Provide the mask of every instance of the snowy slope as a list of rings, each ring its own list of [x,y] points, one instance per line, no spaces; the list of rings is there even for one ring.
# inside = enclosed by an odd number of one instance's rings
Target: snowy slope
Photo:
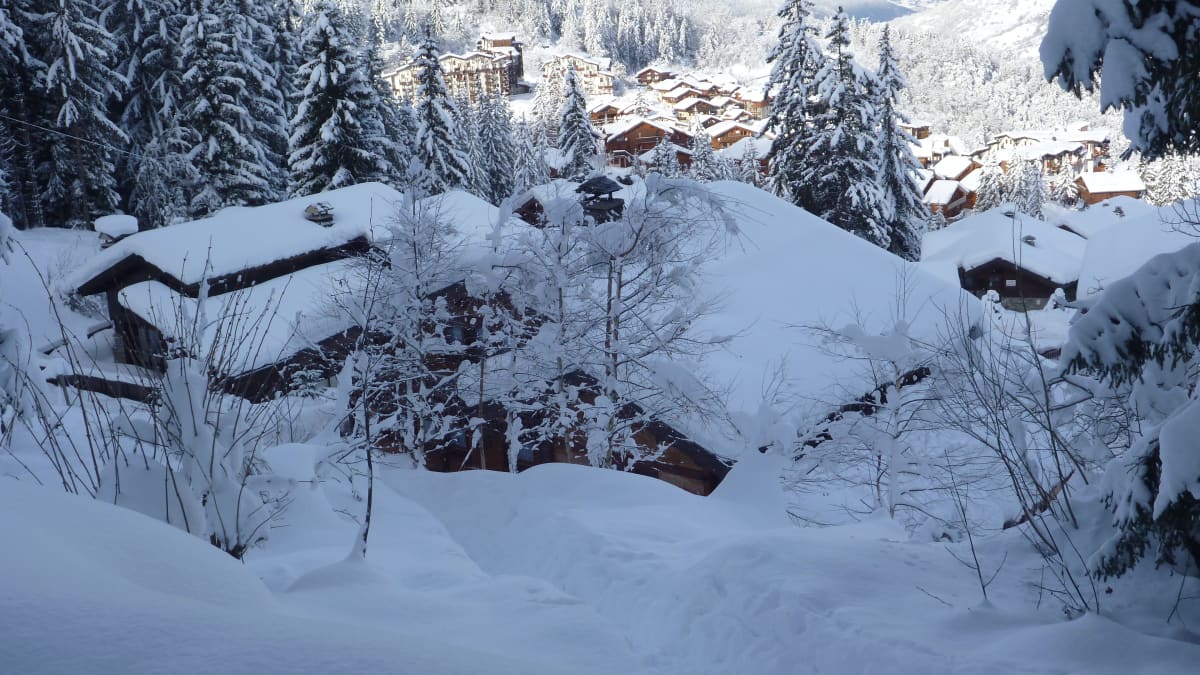
[[[824,326],[837,330],[856,322],[869,333],[878,334],[891,330],[900,318],[908,322],[911,336],[932,341],[944,324],[943,310],[957,316],[961,307],[971,314],[977,303],[954,285],[894,256],[781,199],[743,183],[721,182],[709,186],[725,200],[742,233],[706,271],[705,293],[717,299],[712,312],[695,325],[700,334],[731,336],[727,346],[709,357],[705,365],[721,389],[727,390],[731,415],[756,417],[764,404],[764,392],[773,379],[783,376],[783,399],[806,402],[800,407],[822,416],[833,402],[841,403],[861,395],[870,388],[858,363],[832,357],[821,339],[803,327]],[[717,446],[725,452],[736,454],[738,448]],[[904,311],[896,311],[898,299]]]
[[[948,0],[943,3],[896,19],[891,23],[898,28],[908,30],[921,30],[940,35],[952,36],[961,41],[1001,54],[1016,54],[1036,58],[1041,40],[1045,33],[1049,14],[1056,0],[991,0],[983,4],[977,0]]]
[[[1174,205],[1156,209],[1144,209],[1119,220],[1094,235],[1089,241],[1083,260],[1078,289],[1080,298],[1093,295],[1112,283],[1131,274],[1156,255],[1175,251],[1196,241],[1196,230],[1194,226],[1181,224],[1181,216]],[[1194,214],[1198,203],[1193,202],[1186,208]]]

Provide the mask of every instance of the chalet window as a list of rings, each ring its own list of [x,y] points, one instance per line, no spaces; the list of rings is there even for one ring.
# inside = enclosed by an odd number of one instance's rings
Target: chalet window
[[[449,328],[448,342],[455,344],[461,344],[465,343],[466,333],[464,326],[454,325]]]
[[[1014,288],[1018,285],[1017,284],[1016,280],[1012,279],[1009,279],[1005,281],[1005,286],[1009,288]]]

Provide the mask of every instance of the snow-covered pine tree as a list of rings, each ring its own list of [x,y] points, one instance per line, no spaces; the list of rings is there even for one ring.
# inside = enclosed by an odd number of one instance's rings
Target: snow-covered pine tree
[[[545,138],[548,144],[556,146],[558,129],[566,93],[566,81],[562,61],[554,61],[546,64],[543,68],[542,80],[536,87],[530,109],[531,121]]]
[[[1011,166],[1008,173],[1009,187],[1006,200],[1014,203],[1020,212],[1039,219],[1043,219],[1043,207],[1047,198],[1046,188],[1041,165],[1037,160],[1026,160],[1020,162],[1015,166]]]
[[[1113,512],[1114,534],[1088,562],[1101,577],[1122,576],[1149,555],[1159,564],[1168,564],[1193,577],[1200,568],[1200,533],[1195,526],[1200,517],[1200,486],[1197,474],[1196,420],[1200,418],[1200,393],[1195,366],[1200,340],[1200,299],[1198,279],[1200,244],[1193,244],[1178,251],[1156,257],[1128,277],[1114,282],[1075,319],[1061,357],[1068,368],[1097,376],[1104,384],[1095,388],[1096,397],[1115,398],[1135,419],[1133,437],[1124,452],[1111,460],[1106,472],[1107,505]],[[1198,225],[1194,211],[1187,218]]]
[[[879,156],[876,181],[881,191],[881,207],[886,215],[889,234],[889,250],[900,257],[914,261],[920,258],[921,234],[929,213],[922,201],[922,196],[914,179],[921,166],[910,149],[915,140],[899,125],[907,121],[897,109],[901,93],[907,87],[891,45],[889,28],[885,24],[879,44],[879,66],[876,73],[875,108],[879,124],[877,146]]]
[[[193,0],[181,35],[179,60],[182,68],[182,125],[194,135],[189,153],[200,182],[189,202],[189,216],[201,217],[221,208],[233,205],[257,205],[274,201],[279,195],[276,183],[277,168],[272,165],[268,141],[259,134],[263,125],[255,116],[254,92],[267,80],[267,69],[247,47],[255,39],[251,23],[239,14],[236,0]]]
[[[758,154],[753,143],[746,143],[746,147],[743,151],[742,155],[737,161],[737,180],[755,186],[763,186],[764,177],[761,166],[761,159]]]
[[[428,27],[417,55],[415,66],[418,71],[418,83],[415,104],[417,130],[414,155],[425,170],[421,182],[424,190],[431,195],[466,184],[471,174],[466,154],[461,142],[461,135],[455,126],[460,114],[444,80],[437,43]]]
[[[288,75],[297,47],[285,43],[298,41],[296,33],[280,34],[280,30],[294,27],[283,14],[291,9],[277,0],[227,0],[236,5],[231,8],[246,25],[246,34],[250,36],[252,42],[242,47],[247,67],[245,80],[249,98],[244,102],[255,125],[256,133],[262,144],[274,199],[284,196],[288,183],[289,119],[286,113],[287,99],[294,95]]]
[[[772,70],[766,88],[775,93],[765,130],[775,133],[768,156],[771,186],[776,193],[803,207],[813,207],[814,200],[806,186],[802,174],[808,162],[807,153],[813,142],[813,98],[815,94],[815,78],[826,59],[816,38],[816,30],[812,22],[810,0],[788,0],[778,14],[782,22],[779,34],[779,42],[768,57]]]
[[[689,176],[697,181],[706,182],[727,178],[725,169],[713,150],[711,139],[703,128],[698,127],[693,130],[692,140],[690,144],[691,162],[689,169]]]
[[[653,150],[647,163],[649,170],[654,171],[668,177],[677,177],[683,173],[678,158],[678,147],[672,143],[669,135],[664,135]]]
[[[570,179],[582,179],[595,169],[598,159],[598,147],[599,133],[592,127],[583,90],[573,69],[568,69],[565,78],[565,96],[560,116],[557,146],[564,156],[564,163],[560,171],[560,177]]]
[[[498,205],[513,194],[516,178],[514,171],[520,160],[511,118],[511,112],[505,99],[497,97],[485,97],[479,102],[477,130],[475,146],[478,162],[475,167],[476,193],[493,204]]]
[[[544,139],[538,132],[534,125],[524,121],[517,124],[515,135],[515,146],[517,155],[516,170],[514,185],[514,194],[519,193],[534,186],[542,184],[549,180],[549,169],[546,165],[545,158],[546,145]]]
[[[0,126],[9,145],[0,151],[6,158],[9,175],[8,214],[13,220],[14,228],[25,229],[44,226],[37,155],[44,150],[43,133],[34,126],[41,123],[45,116],[38,117],[37,112],[44,109],[42,90],[37,81],[37,75],[44,65],[37,61],[27,46],[28,33],[23,26],[39,16],[28,4],[28,0],[18,0],[0,4],[0,71],[6,74],[0,81]]]
[[[874,126],[877,116],[872,102],[873,92],[877,86],[872,77],[855,62],[849,47],[849,19],[840,11],[833,17],[828,39],[832,54],[817,74],[815,83],[816,111],[812,117],[813,129],[809,147],[804,150],[804,165],[800,171],[802,207],[834,224],[884,248],[890,247],[889,214],[884,205],[880,186],[876,181],[876,164],[879,156]]]
[[[37,72],[37,79],[44,89],[41,102],[48,117],[42,124],[58,132],[46,138],[47,151],[42,159],[42,208],[47,224],[74,227],[88,226],[96,217],[114,212],[119,202],[116,180],[116,150],[127,142],[125,135],[109,118],[109,107],[122,93],[125,78],[115,70],[118,45],[101,23],[101,8],[89,0],[48,0],[34,5],[42,10],[30,24],[26,42],[44,67]]]
[[[1058,0],[1051,13],[1040,52],[1047,79],[1059,79],[1062,86],[1077,93],[1094,90],[1103,75],[1102,108],[1119,107],[1125,110],[1125,131],[1134,149],[1149,160],[1172,151],[1200,152],[1200,134],[1196,133],[1195,119],[1200,118],[1200,60],[1195,59],[1195,39],[1200,27],[1200,14],[1193,3],[1174,0],[1144,0],[1136,3],[1095,0]]]
[[[988,162],[981,169],[980,184],[977,191],[976,206],[976,211],[984,211],[992,209],[1005,202],[1008,197],[1007,188],[1007,178],[1004,171],[997,162]]]
[[[291,193],[296,196],[312,194],[361,182],[386,179],[387,163],[381,152],[382,122],[375,118],[372,123],[379,130],[372,134],[363,119],[377,115],[379,110],[378,91],[369,79],[370,74],[364,53],[343,19],[340,7],[332,0],[319,0],[304,17],[301,50],[303,62],[297,70],[295,86],[300,94],[290,140]]]

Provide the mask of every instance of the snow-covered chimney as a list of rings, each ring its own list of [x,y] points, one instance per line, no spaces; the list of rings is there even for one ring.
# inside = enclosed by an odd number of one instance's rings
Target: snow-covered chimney
[[[334,219],[332,206],[326,202],[317,202],[307,206],[304,211],[304,217],[308,220],[319,224],[323,226],[328,227],[332,225]]]
[[[113,214],[97,218],[94,223],[94,228],[100,235],[102,248],[106,248],[126,237],[138,231],[138,222],[136,217],[124,214]]]

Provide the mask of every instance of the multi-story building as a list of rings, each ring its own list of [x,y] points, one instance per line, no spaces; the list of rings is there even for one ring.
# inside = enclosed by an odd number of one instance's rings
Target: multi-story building
[[[567,68],[573,68],[584,92],[588,96],[612,96],[614,89],[615,74],[609,70],[611,62],[607,59],[597,59],[576,54],[566,54],[546,62],[543,67],[543,77],[553,77],[565,72]]]
[[[516,91],[521,71],[519,66],[514,67],[514,57],[509,53],[475,51],[464,54],[443,54],[439,60],[441,64],[445,81],[452,96],[465,99],[473,103],[486,96],[507,97]],[[414,61],[401,67],[384,72],[382,76],[389,82],[398,96],[403,99],[411,99],[415,97],[418,85],[419,71]]]

